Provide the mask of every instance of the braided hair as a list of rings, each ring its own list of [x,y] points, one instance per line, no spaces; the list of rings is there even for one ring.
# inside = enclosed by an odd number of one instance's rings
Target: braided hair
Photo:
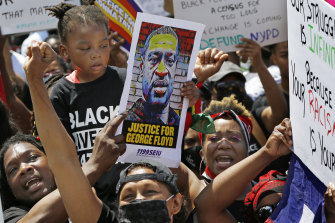
[[[108,21],[102,12],[97,6],[93,5],[94,1],[92,0],[83,0],[83,5],[79,6],[74,5],[63,2],[53,7],[45,8],[50,11],[49,15],[53,16],[59,19],[58,24],[58,32],[62,43],[66,43],[66,38],[68,34],[72,32],[75,27],[79,27],[84,25],[95,24],[105,27],[107,31],[109,30],[108,25]]]

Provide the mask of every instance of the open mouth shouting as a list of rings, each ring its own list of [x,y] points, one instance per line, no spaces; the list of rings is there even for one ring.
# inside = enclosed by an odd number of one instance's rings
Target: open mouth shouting
[[[226,169],[231,166],[233,165],[233,158],[231,156],[227,155],[220,155],[215,158],[215,164],[217,168],[222,169]]]
[[[39,190],[42,186],[42,183],[40,178],[38,177],[33,177],[31,178],[25,183],[24,188],[30,192],[35,192]]]

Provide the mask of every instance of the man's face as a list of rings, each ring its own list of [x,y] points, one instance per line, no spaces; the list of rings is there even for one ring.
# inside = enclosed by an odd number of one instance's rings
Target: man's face
[[[48,194],[56,188],[56,186],[52,172],[48,165],[47,158],[45,154],[33,145],[29,143],[25,142],[21,142],[10,146],[4,155],[4,166],[7,180],[12,192],[16,199],[26,204],[34,204],[46,195]]]
[[[142,58],[143,64],[143,79],[142,84],[143,96],[147,103],[161,105],[165,107],[168,103],[173,90],[173,84],[174,80],[177,57],[176,50],[177,52],[177,39],[173,35],[169,34],[157,34],[150,39],[148,48],[145,55],[145,58]]]

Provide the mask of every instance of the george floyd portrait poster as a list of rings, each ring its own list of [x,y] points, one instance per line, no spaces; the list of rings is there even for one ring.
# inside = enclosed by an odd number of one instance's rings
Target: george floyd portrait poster
[[[128,61],[127,75],[125,85],[120,104],[120,112],[127,110],[128,115],[119,128],[117,134],[122,133],[125,137],[127,148],[126,153],[119,158],[119,161],[128,162],[135,162],[146,159],[154,159],[170,167],[178,167],[181,157],[181,146],[188,101],[180,95],[180,90],[184,82],[191,80],[196,59],[199,50],[201,37],[205,25],[192,22],[151,15],[143,13],[138,13],[134,29],[130,53]]]

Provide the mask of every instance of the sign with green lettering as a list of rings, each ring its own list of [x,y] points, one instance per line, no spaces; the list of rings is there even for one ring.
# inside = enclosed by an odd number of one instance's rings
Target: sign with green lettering
[[[200,47],[201,49],[212,48],[218,48],[227,52],[236,51],[235,45],[242,43],[240,39],[242,37],[251,39],[257,42],[262,46],[282,42],[287,40],[287,25],[286,0],[280,0],[221,0],[174,0],[174,13],[176,18],[198,22],[206,25],[202,38]]]
[[[335,87],[335,43],[334,39],[335,17],[335,8],[321,0],[311,0],[307,1],[299,0],[287,0],[288,16],[289,64],[290,102],[290,114],[293,130],[294,151],[310,170],[327,186],[330,181],[335,182],[335,111],[334,97]]]

